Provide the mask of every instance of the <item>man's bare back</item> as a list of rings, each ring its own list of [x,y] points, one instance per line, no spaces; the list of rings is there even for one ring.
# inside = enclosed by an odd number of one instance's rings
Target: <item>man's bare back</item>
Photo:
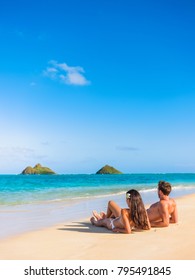
[[[147,211],[148,217],[151,223],[154,222],[159,222],[163,220],[163,217],[165,217],[167,213],[169,217],[169,222],[173,223],[176,222],[177,222],[176,219],[175,215],[176,213],[176,203],[174,199],[170,198],[169,199],[168,201],[164,200],[160,200],[160,201],[153,204],[150,207]]]
[[[152,227],[166,227],[171,223],[177,223],[178,221],[178,215],[176,201],[168,196],[171,190],[171,186],[168,182],[160,181],[158,187],[158,195],[160,199],[159,201],[151,205],[149,209],[147,209],[147,212],[150,223]]]

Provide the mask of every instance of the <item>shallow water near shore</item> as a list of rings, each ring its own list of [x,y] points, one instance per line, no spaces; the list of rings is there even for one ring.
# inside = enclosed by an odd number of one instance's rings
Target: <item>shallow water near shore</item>
[[[165,180],[170,182],[173,186],[171,197],[178,197],[188,194],[195,193],[195,174],[179,174],[134,174],[112,175],[65,175],[43,176],[2,175],[0,175],[0,222],[2,226],[0,233],[0,238],[3,238],[24,232],[42,228],[63,222],[75,221],[91,215],[92,210],[105,211],[108,200],[113,199],[123,207],[126,207],[124,193],[133,188],[139,190],[145,204],[150,204],[158,200],[156,189],[159,180]]]

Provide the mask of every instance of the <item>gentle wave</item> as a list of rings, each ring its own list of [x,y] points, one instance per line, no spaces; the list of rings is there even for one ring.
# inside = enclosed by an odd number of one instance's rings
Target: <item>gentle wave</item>
[[[30,204],[54,202],[61,202],[76,201],[84,199],[111,197],[115,195],[121,195],[130,189],[134,188],[143,193],[151,193],[156,192],[158,181],[163,180],[169,181],[173,187],[173,193],[177,190],[185,191],[188,190],[195,190],[195,174],[184,174],[134,174],[112,175],[89,175],[85,174],[77,175],[40,176],[4,175],[0,175],[0,206]]]
[[[0,223],[4,225],[0,232],[0,238],[2,238],[23,232],[40,228],[67,221],[77,220],[89,216],[93,209],[106,211],[107,202],[111,199],[115,200],[121,207],[126,207],[125,192],[133,188],[138,190],[141,193],[145,206],[158,200],[157,191],[157,187],[158,181],[162,180],[169,181],[173,187],[171,196],[176,197],[191,193],[195,193],[195,174],[125,174],[123,175],[105,175],[101,176],[97,175],[70,175],[48,176],[34,176],[0,175]]]

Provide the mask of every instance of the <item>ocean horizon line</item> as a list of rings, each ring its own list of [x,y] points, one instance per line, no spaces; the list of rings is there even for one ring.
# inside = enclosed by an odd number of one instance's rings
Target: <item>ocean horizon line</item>
[[[158,175],[171,174],[195,174],[195,172],[128,172],[130,173],[113,174],[106,174],[88,173],[64,173],[46,174],[31,174],[13,173],[0,173],[0,177],[1,175],[5,176],[8,175],[12,175],[17,176],[15,175],[30,176],[50,176],[67,175],[91,175],[106,176],[104,175],[113,176],[130,175],[134,175],[145,174],[149,175],[150,174]]]

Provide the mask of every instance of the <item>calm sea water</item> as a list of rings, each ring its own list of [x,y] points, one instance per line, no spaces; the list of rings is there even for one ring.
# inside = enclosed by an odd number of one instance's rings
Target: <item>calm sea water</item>
[[[93,209],[102,210],[106,210],[107,201],[113,199],[123,207],[126,207],[125,202],[124,193],[133,188],[141,192],[144,203],[149,204],[157,200],[157,187],[158,181],[162,180],[169,181],[173,186],[171,196],[176,197],[191,193],[195,193],[195,174],[187,174],[181,173],[179,174],[133,174],[111,175],[47,175],[37,176],[39,175],[0,175],[0,222],[1,224],[0,239],[15,234],[66,221],[70,221],[89,216]]]
[[[191,174],[179,173],[177,174],[133,174],[111,175],[44,175],[40,176],[34,175],[30,175],[26,176],[22,175],[0,175],[0,206],[4,205],[14,205],[58,201],[67,201],[84,198],[92,198],[114,194],[118,194],[123,193],[132,188],[136,189],[139,191],[156,191],[157,184],[159,180],[169,181],[173,185],[173,190],[188,191],[195,191],[195,173]]]

